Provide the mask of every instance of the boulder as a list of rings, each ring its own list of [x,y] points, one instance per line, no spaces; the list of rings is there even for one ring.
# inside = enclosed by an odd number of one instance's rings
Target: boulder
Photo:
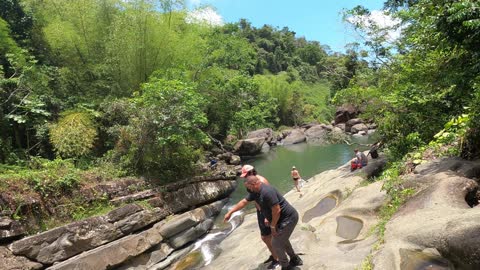
[[[234,165],[239,165],[241,163],[241,159],[240,156],[236,155],[232,155],[232,156],[229,161],[229,164]]]
[[[319,125],[316,125],[311,127],[305,132],[306,140],[307,142],[312,143],[310,142],[324,143],[326,139],[328,133],[327,129],[323,126]]]
[[[345,131],[346,125],[345,123],[341,123],[334,126],[342,130],[343,131]]]
[[[250,156],[251,155],[255,155],[261,152],[263,144],[266,142],[265,138],[252,138],[250,139],[240,140],[235,144],[234,148],[234,152],[235,152],[240,155],[246,155]]]
[[[268,143],[273,140],[273,138],[274,134],[272,129],[270,128],[264,128],[255,131],[249,132],[247,135],[247,139],[258,138],[264,138],[266,143]]]
[[[352,106],[345,106],[337,108],[337,110],[335,116],[334,124],[336,125],[340,123],[345,123],[351,119],[355,118],[358,114],[358,111]]]
[[[213,182],[207,181],[204,182],[192,183],[177,190],[169,192],[162,193],[162,204],[167,211],[174,213],[182,212],[189,209],[225,198],[236,188],[237,182],[233,180],[221,180]]]
[[[303,131],[299,129],[295,129],[287,131],[286,131],[283,133],[288,135],[282,140],[283,145],[290,145],[304,142],[306,141],[306,137]]]
[[[346,122],[345,128],[345,132],[351,132],[351,127],[357,124],[360,124],[364,122],[362,120],[358,118],[353,118],[355,119],[351,119]]]
[[[13,239],[18,238],[24,235],[26,232],[23,226],[18,221],[10,219],[11,218],[5,217],[0,217],[0,243],[5,242],[11,241]]]
[[[351,127],[350,132],[353,133],[357,133],[361,131],[364,131],[366,135],[366,131],[368,131],[368,127],[364,124],[362,123],[358,123],[360,124],[356,124]]]

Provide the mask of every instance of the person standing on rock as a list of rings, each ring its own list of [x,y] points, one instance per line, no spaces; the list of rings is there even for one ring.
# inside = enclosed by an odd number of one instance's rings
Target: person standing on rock
[[[299,216],[297,211],[285,199],[276,189],[269,185],[264,185],[256,175],[248,175],[244,183],[245,187],[251,191],[244,200],[249,201],[255,201],[260,207],[262,213],[269,222],[272,233],[272,246],[274,251],[283,270],[287,270],[294,269],[294,266],[303,265],[303,261],[301,259],[295,252],[291,244],[289,239],[298,222]],[[228,212],[227,215],[233,213],[235,208]]]
[[[271,254],[268,259],[263,262],[263,264],[270,263],[267,269],[272,269],[276,268],[279,264],[277,256],[274,255],[274,251],[272,247],[272,237],[270,225],[268,221],[262,213],[259,205],[256,202],[255,204],[257,211],[257,219],[262,241],[263,241],[269,250]],[[269,185],[268,181],[264,176],[258,175],[255,168],[251,165],[244,165],[242,168],[240,177],[244,178],[252,175],[257,177],[264,185]],[[224,217],[224,221],[228,221],[233,213],[242,209],[249,203],[246,199],[243,199],[235,205]],[[247,188],[247,192],[251,193],[252,191]]]
[[[298,193],[299,191],[300,195],[301,196],[303,195],[301,191],[300,190],[300,185],[301,177],[298,170],[297,170],[295,166],[293,166],[291,172],[291,176],[294,182],[294,185]]]

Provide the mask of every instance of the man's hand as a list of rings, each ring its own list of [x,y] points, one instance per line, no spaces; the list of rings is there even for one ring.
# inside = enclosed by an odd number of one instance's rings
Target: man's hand
[[[231,214],[230,212],[227,212],[224,217],[224,222],[228,222],[230,220]]]
[[[273,237],[277,236],[278,234],[276,227],[272,226],[270,226],[271,230],[271,233]]]

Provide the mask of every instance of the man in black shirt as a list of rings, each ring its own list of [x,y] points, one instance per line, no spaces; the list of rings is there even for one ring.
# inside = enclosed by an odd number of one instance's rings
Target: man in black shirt
[[[298,221],[298,213],[285,199],[276,189],[271,186],[263,184],[258,178],[257,176],[251,175],[247,177],[244,183],[245,187],[251,191],[244,200],[241,201],[228,212],[225,216],[227,221],[232,213],[244,207],[244,205],[237,205],[243,202],[255,201],[260,207],[262,213],[269,222],[273,237],[272,241],[272,245],[276,255],[283,269],[292,269],[292,267],[303,264],[302,260],[295,253],[289,239]],[[288,259],[287,253],[290,258],[290,263]]]

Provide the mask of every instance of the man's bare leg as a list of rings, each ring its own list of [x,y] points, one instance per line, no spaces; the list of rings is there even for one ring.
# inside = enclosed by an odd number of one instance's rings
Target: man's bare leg
[[[275,255],[272,244],[272,234],[264,236],[262,234],[261,238],[263,242],[264,242],[271,253],[274,259],[278,261],[278,257]]]

